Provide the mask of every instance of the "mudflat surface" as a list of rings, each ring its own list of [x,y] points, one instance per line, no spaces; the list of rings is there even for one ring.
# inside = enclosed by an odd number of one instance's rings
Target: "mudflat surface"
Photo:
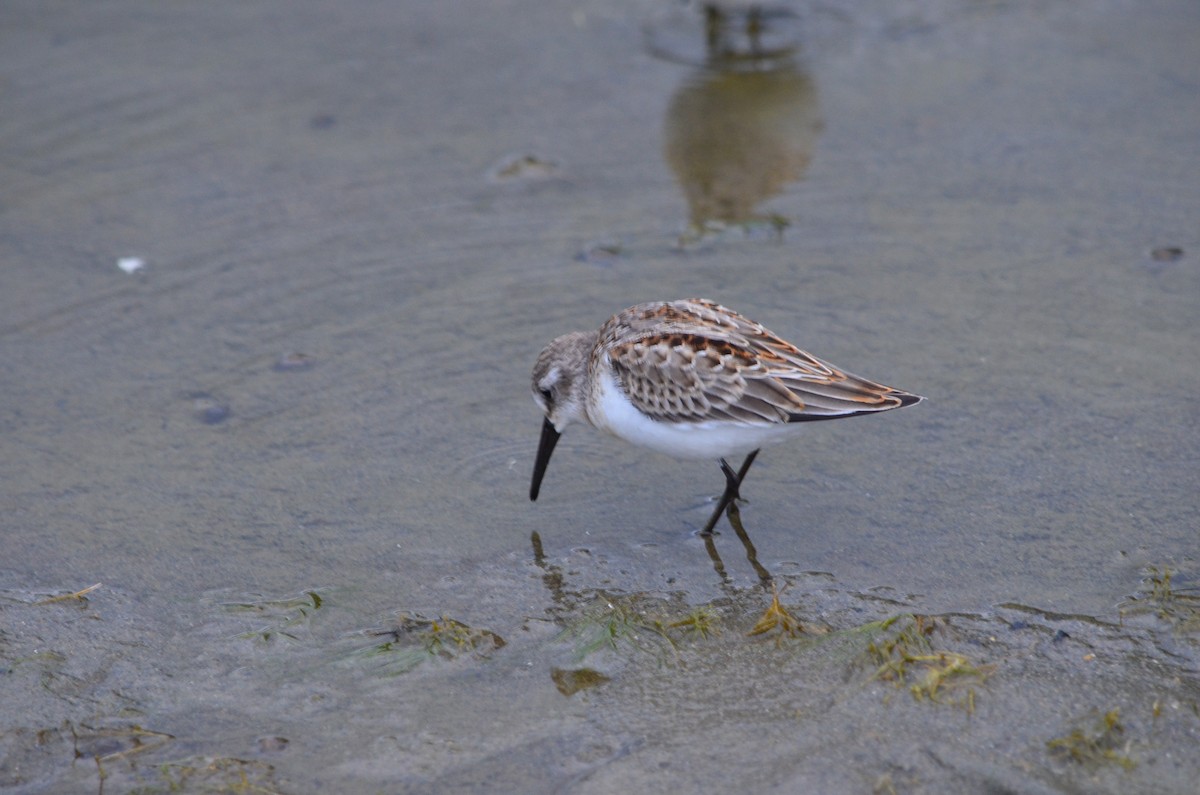
[[[255,790],[267,792],[1193,792],[1200,769],[1200,422],[1200,225],[1200,6],[1186,0],[980,3],[955,1],[793,7],[794,17],[768,15],[758,58],[739,58],[745,34],[735,18],[708,46],[698,12],[664,3],[612,0],[551,9],[543,3],[350,3],[58,4],[7,2],[0,11],[0,744],[0,790],[13,793]],[[801,442],[764,451],[743,487],[745,535],[696,536],[723,481],[716,465],[663,459],[574,426],[562,438],[536,504],[526,496],[540,419],[527,391],[533,359],[547,340],[641,301],[693,296],[717,299],[847,370],[929,397],[921,406],[872,418],[816,424]]]

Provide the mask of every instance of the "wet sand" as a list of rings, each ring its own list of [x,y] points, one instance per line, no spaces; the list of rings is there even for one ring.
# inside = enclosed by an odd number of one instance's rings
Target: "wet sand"
[[[735,24],[706,39],[700,18],[665,3],[611,1],[555,10],[540,4],[207,4],[184,7],[5,5],[0,16],[0,782],[3,792],[207,791],[249,782],[268,792],[1059,792],[1191,792],[1200,769],[1200,431],[1190,399],[1200,386],[1198,7],[1189,2],[863,4],[851,12],[801,6],[798,19],[770,18],[756,59]],[[531,362],[547,340],[640,301],[697,295],[719,299],[831,362],[930,399],[900,413],[814,427],[803,443],[765,450],[743,488],[746,540],[724,525],[712,541],[696,536],[723,481],[715,464],[670,461],[573,426],[560,443],[536,504],[527,495],[540,418],[527,393]]]

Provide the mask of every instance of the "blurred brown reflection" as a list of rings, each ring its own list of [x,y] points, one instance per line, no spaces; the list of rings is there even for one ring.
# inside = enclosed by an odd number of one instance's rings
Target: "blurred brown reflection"
[[[710,6],[705,8],[706,61],[687,77],[670,102],[665,124],[665,157],[683,191],[689,207],[689,231],[695,235],[726,225],[779,220],[773,216],[756,214],[756,208],[802,176],[809,163],[821,129],[816,90],[811,78],[801,70],[794,48],[761,47],[773,16],[751,9],[727,16]]]

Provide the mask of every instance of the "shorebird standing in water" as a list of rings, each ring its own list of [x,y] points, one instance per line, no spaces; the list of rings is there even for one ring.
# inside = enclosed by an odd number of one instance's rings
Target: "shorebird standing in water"
[[[532,374],[533,397],[545,415],[531,483],[530,499],[536,501],[550,456],[565,427],[583,421],[631,443],[680,459],[717,459],[726,478],[725,489],[701,534],[709,535],[726,509],[732,522],[741,483],[762,446],[783,442],[799,432],[801,423],[862,415],[913,405],[924,398],[852,375],[807,353],[742,315],[706,299],[643,303],[614,315],[597,331],[571,333],[556,338],[539,355]],[[736,473],[726,459],[743,453],[746,457]]]

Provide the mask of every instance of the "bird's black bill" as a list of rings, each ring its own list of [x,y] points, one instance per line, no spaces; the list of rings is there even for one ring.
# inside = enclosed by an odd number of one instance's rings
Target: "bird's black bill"
[[[530,493],[530,501],[536,501],[544,474],[554,448],[561,435],[547,417],[544,421],[533,472]]]

